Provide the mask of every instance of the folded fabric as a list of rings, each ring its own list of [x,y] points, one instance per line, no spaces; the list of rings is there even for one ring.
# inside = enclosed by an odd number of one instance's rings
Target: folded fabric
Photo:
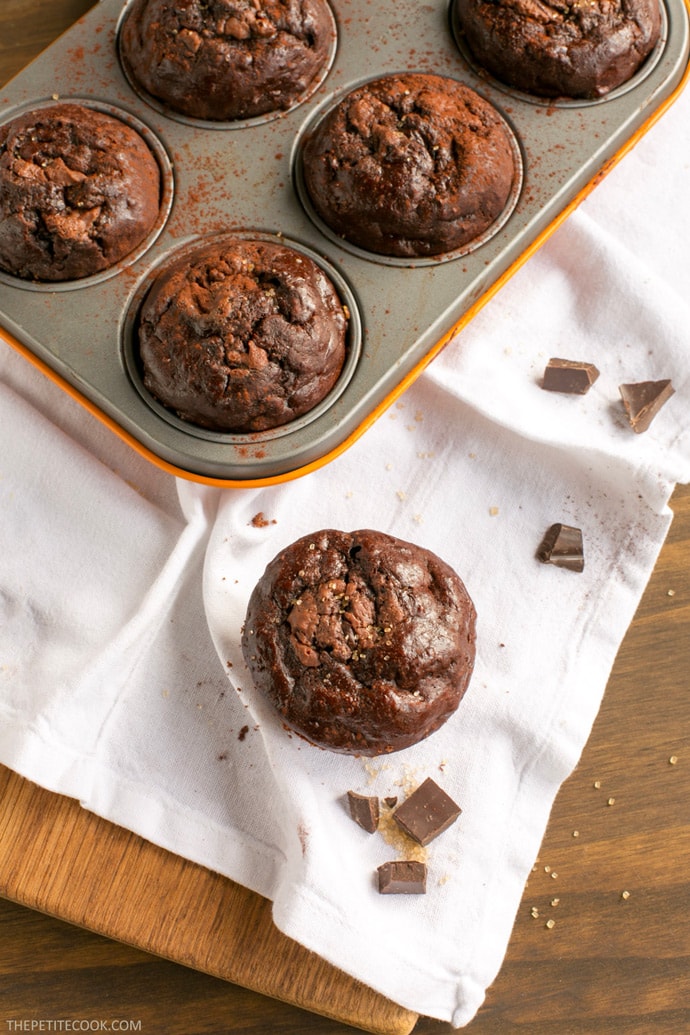
[[[527,875],[534,861],[558,787],[576,764],[597,712],[613,661],[672,520],[667,503],[675,481],[690,481],[688,306],[683,278],[690,265],[690,212],[681,188],[690,158],[684,97],[539,252],[527,263],[389,411],[348,452],[309,476],[265,489],[221,490],[172,479],[140,459],[8,349],[0,349],[0,526],[4,554],[0,569],[0,761],[47,788],[76,797],[88,808],[271,898],[279,928],[409,1009],[463,1026],[473,1018],[501,964]],[[456,714],[433,737],[403,752],[367,760],[322,751],[289,734],[253,687],[239,648],[248,596],[271,557],[296,537],[324,528],[376,528],[432,549],[460,573],[478,609],[478,654],[472,683]],[[380,896],[372,879],[377,866],[400,851],[381,834],[368,835],[353,823],[343,801],[348,790],[399,798],[431,775],[463,808],[458,821],[425,849],[430,879],[425,896]],[[676,391],[644,435],[633,433],[620,402],[619,383],[670,378]],[[577,525],[583,532],[586,568],[580,574],[538,562],[535,550],[553,522]],[[542,390],[541,375],[550,356],[593,362],[601,374],[586,396],[564,396]]]

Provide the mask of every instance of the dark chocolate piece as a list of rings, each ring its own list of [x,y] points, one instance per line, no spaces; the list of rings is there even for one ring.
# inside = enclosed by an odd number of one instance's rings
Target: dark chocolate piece
[[[584,557],[582,533],[580,529],[572,526],[556,523],[548,529],[537,552],[537,556],[540,561],[579,572],[584,570]]]
[[[347,795],[352,819],[367,832],[372,833],[378,829],[379,819],[379,801],[377,797],[372,796],[362,795],[350,790]]]
[[[545,369],[542,384],[543,389],[556,392],[574,394],[586,394],[591,386],[599,376],[599,371],[593,363],[574,361],[551,357]]]
[[[414,860],[395,860],[383,864],[377,868],[379,883],[378,889],[381,894],[426,894],[426,865],[422,862]]]
[[[657,381],[649,381],[620,385],[619,389],[626,412],[631,426],[636,433],[642,433],[648,429],[652,421],[662,407],[674,393],[674,389],[669,378]]]
[[[393,813],[393,817],[404,832],[421,845],[426,845],[451,825],[461,813],[461,809],[446,792],[428,777]]]

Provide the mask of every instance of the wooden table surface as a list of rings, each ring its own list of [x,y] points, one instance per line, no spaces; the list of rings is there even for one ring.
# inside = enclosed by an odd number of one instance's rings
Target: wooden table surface
[[[557,798],[537,865],[526,889],[503,968],[475,1021],[465,1030],[474,1035],[680,1035],[690,1029],[690,488],[678,487],[673,498],[674,522],[654,573],[618,657],[594,730],[577,768]],[[344,1035],[353,1028],[109,939],[9,900],[0,899],[0,1031],[57,1030],[65,1019],[105,1030],[135,1030],[147,1035],[194,1035],[241,1032],[245,1035]],[[0,84],[12,76],[92,5],[90,0],[0,0]],[[444,1035],[450,1026],[420,1018],[415,1035]]]

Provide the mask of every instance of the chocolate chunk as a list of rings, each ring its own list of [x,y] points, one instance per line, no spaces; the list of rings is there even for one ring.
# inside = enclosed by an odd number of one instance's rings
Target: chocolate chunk
[[[674,393],[674,389],[669,378],[657,381],[649,381],[620,385],[619,389],[626,412],[631,426],[636,433],[642,433],[648,429],[652,421],[663,405]]]
[[[377,830],[379,822],[379,801],[377,797],[362,795],[352,791],[348,791],[348,800],[352,819],[366,831],[372,833]]]
[[[412,860],[397,860],[384,863],[377,868],[379,883],[378,889],[381,894],[426,894],[426,866],[423,862]]]
[[[584,570],[584,557],[582,533],[580,529],[572,526],[556,523],[548,529],[537,552],[538,559],[544,563],[549,563],[575,571],[580,572]]]
[[[599,371],[593,364],[586,362],[573,361],[557,358],[551,358],[545,369],[542,384],[543,389],[562,393],[579,394],[585,394],[599,376]]]
[[[421,845],[426,845],[451,825],[460,814],[461,810],[445,791],[436,784],[431,778],[427,778],[393,813],[393,817],[404,832]]]

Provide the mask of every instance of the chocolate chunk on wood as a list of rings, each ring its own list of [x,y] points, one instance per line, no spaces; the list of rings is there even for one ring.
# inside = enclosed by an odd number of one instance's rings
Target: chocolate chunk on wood
[[[588,362],[572,361],[559,358],[551,358],[545,369],[542,382],[542,388],[549,391],[573,394],[585,394],[599,376],[599,371],[594,364]]]
[[[377,797],[362,795],[352,791],[348,791],[348,802],[352,819],[366,831],[372,833],[377,830],[379,822],[379,801]]]
[[[582,533],[580,529],[572,526],[556,523],[551,526],[546,533],[537,552],[538,559],[544,563],[550,563],[560,567],[579,572],[584,571],[584,554]]]
[[[446,792],[428,777],[393,813],[393,818],[405,833],[421,845],[426,845],[450,826],[461,813],[461,809]]]
[[[674,393],[674,389],[669,378],[663,380],[624,384],[620,385],[619,389],[623,403],[630,425],[636,433],[642,433],[648,429],[652,421],[662,407]]]
[[[426,865],[422,862],[414,860],[395,860],[383,864],[377,868],[379,885],[378,889],[381,894],[426,894]]]

